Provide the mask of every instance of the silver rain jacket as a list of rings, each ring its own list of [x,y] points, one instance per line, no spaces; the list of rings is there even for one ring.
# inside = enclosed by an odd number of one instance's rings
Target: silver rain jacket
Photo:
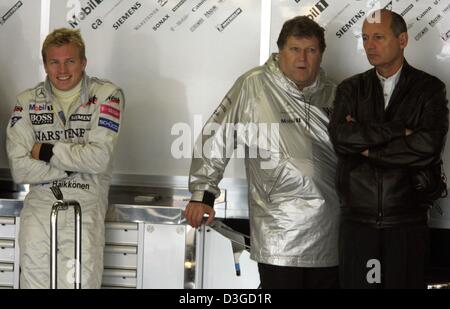
[[[50,81],[41,84],[20,94],[7,128],[7,151],[12,175],[15,182],[30,184],[30,190],[24,201],[24,207],[21,212],[19,237],[21,274],[20,281],[21,288],[50,288],[50,213],[52,205],[56,200],[49,188],[53,185],[59,186],[65,199],[74,199],[80,203],[82,212],[82,288],[100,288],[103,268],[104,228],[104,220],[108,204],[108,193],[112,170],[112,158],[120,128],[121,115],[124,104],[123,91],[110,82],[84,76],[82,83],[81,96],[79,101],[71,106],[68,115],[64,115],[59,104],[52,93]],[[74,265],[73,261],[74,235],[73,211],[61,211],[58,218],[58,288],[73,288]],[[31,150],[35,143],[53,143],[53,155],[49,163],[31,158]]]
[[[204,127],[200,145],[196,147],[191,167],[189,188],[192,193],[192,201],[204,201],[205,192],[208,191],[217,197],[220,192],[218,186],[233,149],[245,156],[246,173],[248,182],[248,197],[251,238],[251,258],[261,263],[283,266],[310,267],[329,267],[338,265],[338,250],[339,204],[335,189],[335,169],[337,160],[328,135],[327,126],[335,93],[335,84],[328,80],[322,70],[315,85],[302,91],[280,71],[278,64],[278,54],[273,54],[264,66],[255,68],[239,78]]]

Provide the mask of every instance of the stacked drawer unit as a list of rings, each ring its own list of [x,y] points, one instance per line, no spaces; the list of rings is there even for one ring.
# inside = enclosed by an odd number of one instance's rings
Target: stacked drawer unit
[[[102,283],[103,288],[141,288],[141,280],[138,275],[141,273],[140,268],[140,256],[142,251],[139,247],[140,237],[140,224],[136,223],[106,222],[105,237],[104,262],[104,269]]]
[[[16,239],[16,233],[17,229],[15,217],[6,217],[0,216],[0,288],[8,288],[6,289],[18,288],[18,266],[17,266],[19,258],[18,253],[18,245]]]

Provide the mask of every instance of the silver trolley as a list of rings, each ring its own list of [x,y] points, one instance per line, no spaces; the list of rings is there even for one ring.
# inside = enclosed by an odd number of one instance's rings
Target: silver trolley
[[[63,195],[59,187],[54,186],[50,188],[57,200],[52,207],[50,218],[51,227],[50,232],[51,251],[50,254],[50,267],[51,289],[57,289],[57,224],[58,212],[61,210],[66,210],[70,207],[73,207],[74,211],[75,233],[75,245],[74,249],[75,263],[75,272],[74,289],[81,289],[81,208],[79,203],[74,200],[64,200]]]

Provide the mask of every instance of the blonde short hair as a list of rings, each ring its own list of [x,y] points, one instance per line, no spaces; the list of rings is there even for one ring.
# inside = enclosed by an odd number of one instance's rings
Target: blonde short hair
[[[80,59],[84,60],[86,59],[85,50],[85,44],[82,38],[81,34],[79,30],[74,30],[66,28],[59,28],[50,33],[46,38],[43,44],[41,53],[44,63],[46,63],[46,53],[49,48],[53,46],[61,47],[61,46],[72,43],[79,48],[80,55]]]

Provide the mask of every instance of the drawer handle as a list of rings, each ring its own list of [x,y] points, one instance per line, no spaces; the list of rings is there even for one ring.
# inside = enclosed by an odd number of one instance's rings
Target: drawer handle
[[[137,254],[137,247],[133,246],[114,245],[106,245],[104,251],[108,253],[114,253],[133,254]]]
[[[14,225],[15,223],[15,217],[0,217],[0,223],[2,226],[9,225]]]
[[[118,269],[104,269],[103,276],[112,277],[120,277],[125,279],[126,278],[135,278],[137,277],[137,273],[136,270]]]
[[[0,263],[0,271],[3,272],[7,271],[8,272],[13,272],[14,270],[14,264]]]
[[[106,229],[117,230],[123,230],[127,231],[130,230],[138,230],[138,224],[136,223],[122,223],[110,222],[106,222],[105,225]]]
[[[12,240],[6,240],[0,239],[0,247],[1,249],[10,248],[14,248],[14,241]]]

